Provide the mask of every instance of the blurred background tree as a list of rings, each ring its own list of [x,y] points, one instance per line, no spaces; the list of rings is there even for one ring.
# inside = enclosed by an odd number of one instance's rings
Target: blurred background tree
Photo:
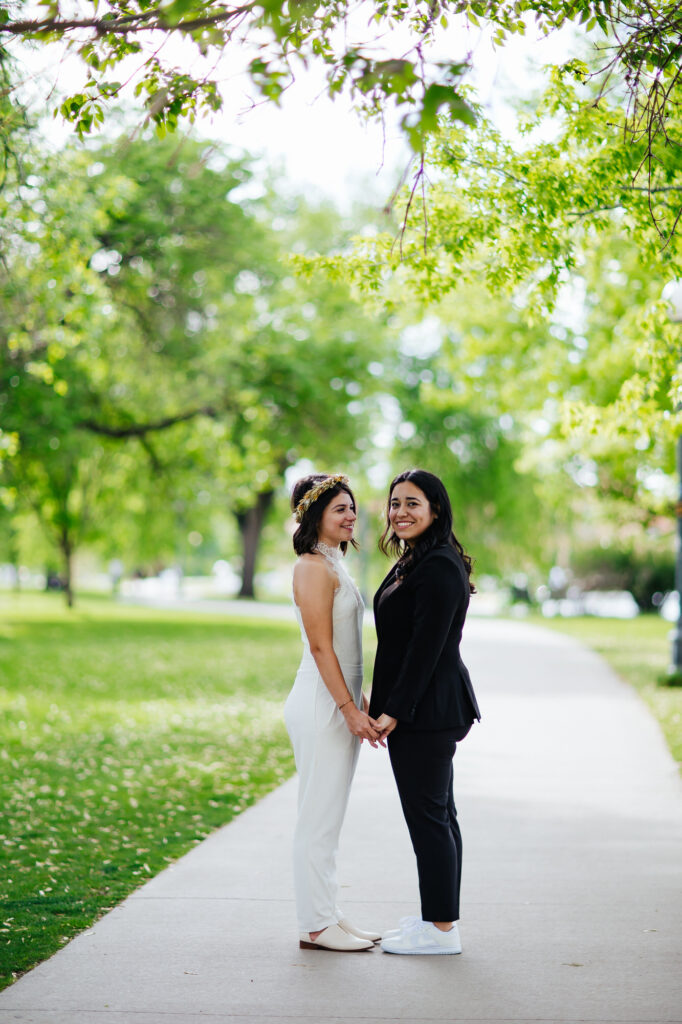
[[[26,181],[4,195],[2,293],[2,426],[7,445],[2,471],[9,508],[31,509],[60,553],[65,593],[71,603],[73,553],[85,542],[112,552],[112,537],[127,544],[127,556],[169,559],[181,532],[204,536],[216,511],[236,519],[242,539],[242,596],[253,596],[257,549],[268,509],[288,467],[301,458],[349,463],[355,443],[367,437],[373,378],[367,366],[383,354],[388,336],[385,316],[368,317],[348,286],[319,275],[304,284],[286,267],[286,252],[295,244],[333,245],[343,240],[338,214],[330,207],[313,209],[300,198],[285,200],[268,191],[258,201],[230,195],[248,186],[250,175],[246,160],[230,160],[213,144],[151,137],[62,152],[58,160],[34,157]]]
[[[682,197],[679,89],[667,95],[666,135],[624,143],[624,93],[616,81],[612,95],[600,95],[584,64],[559,71],[537,101],[520,103],[515,124],[503,135],[480,111],[476,128],[463,128],[445,116],[425,155],[430,182],[419,200],[406,188],[396,215],[408,217],[399,245],[391,232],[358,240],[353,254],[298,261],[302,271],[314,264],[381,297],[399,317],[418,310],[440,325],[435,364],[446,371],[445,393],[438,402],[491,416],[519,446],[512,465],[529,473],[527,496],[543,497],[537,549],[548,551],[541,539],[549,511],[564,563],[574,548],[609,542],[621,547],[635,529],[655,545],[663,534],[671,547],[674,530],[674,451],[680,429],[680,328],[665,295],[673,282],[682,278],[682,251],[676,230]],[[654,148],[646,187],[637,179]],[[423,396],[435,387],[421,385]]]

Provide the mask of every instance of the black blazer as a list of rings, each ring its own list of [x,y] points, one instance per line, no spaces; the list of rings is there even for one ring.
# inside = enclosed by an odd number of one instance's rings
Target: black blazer
[[[434,730],[465,727],[481,717],[467,668],[462,661],[459,648],[470,595],[468,575],[460,556],[452,546],[441,545],[431,549],[402,581],[397,584],[395,566],[384,579],[374,598],[374,612],[378,643],[374,668],[369,714],[376,719],[384,712],[398,719],[402,730]]]

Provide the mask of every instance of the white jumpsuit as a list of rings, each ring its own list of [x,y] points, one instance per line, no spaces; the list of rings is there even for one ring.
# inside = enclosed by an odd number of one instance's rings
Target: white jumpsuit
[[[343,716],[323,681],[310,650],[299,607],[295,605],[304,647],[302,658],[293,687],[286,701],[284,711],[286,726],[292,742],[299,779],[298,814],[294,839],[294,881],[299,928],[300,932],[318,931],[336,923],[342,915],[336,905],[337,886],[336,861],[339,838],[361,743],[348,729]],[[341,562],[341,553],[328,548],[323,553],[339,580],[333,599],[333,646],[347,685],[357,706],[361,707],[362,681],[362,630],[364,606],[361,596]]]

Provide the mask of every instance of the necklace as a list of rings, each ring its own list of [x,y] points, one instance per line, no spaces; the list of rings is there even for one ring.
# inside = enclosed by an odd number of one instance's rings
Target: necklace
[[[340,560],[341,556],[341,552],[339,548],[330,546],[323,542],[318,540],[315,546],[315,550],[319,551],[324,556],[329,557],[335,560]]]

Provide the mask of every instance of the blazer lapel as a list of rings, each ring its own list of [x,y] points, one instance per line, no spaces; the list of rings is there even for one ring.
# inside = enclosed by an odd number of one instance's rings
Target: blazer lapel
[[[395,565],[388,573],[380,585],[374,596],[373,603],[373,607],[376,621],[376,614],[379,600],[385,589],[393,582],[395,575]]]

